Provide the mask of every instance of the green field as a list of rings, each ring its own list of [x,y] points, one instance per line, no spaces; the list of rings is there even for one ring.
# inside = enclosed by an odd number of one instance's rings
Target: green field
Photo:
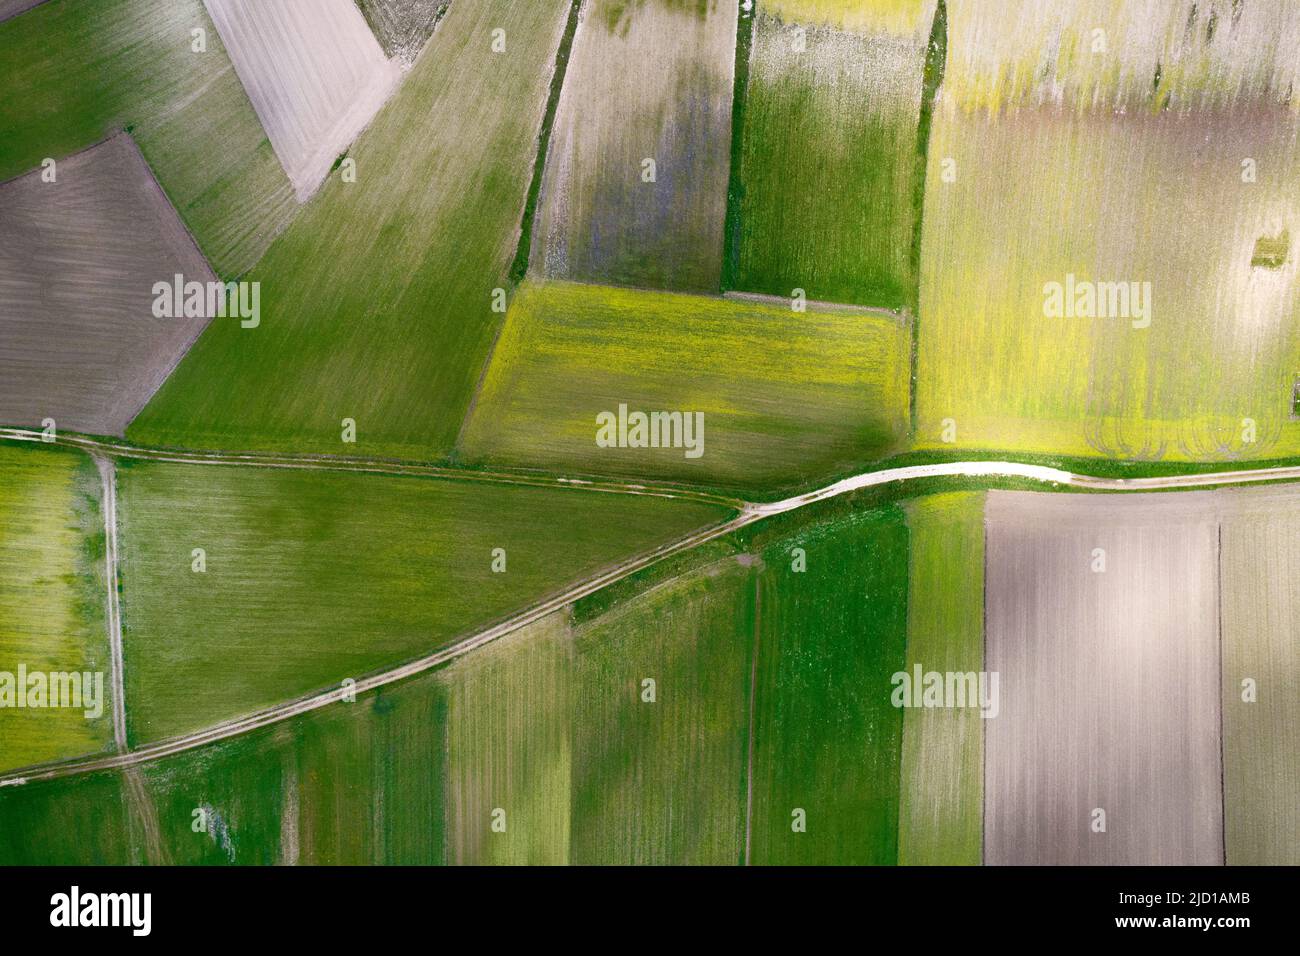
[[[159,181],[217,273],[225,278],[244,273],[257,261],[297,208],[291,187],[200,0],[52,0],[0,25],[0,73],[6,80],[0,108],[0,182],[37,168],[47,156],[59,160],[125,129],[132,134]],[[191,52],[191,29],[206,30],[207,52]]]
[[[753,623],[753,583],[750,568],[729,558],[650,589],[576,630],[571,838],[571,861],[576,864],[737,864],[743,857],[747,722]],[[653,680],[654,702],[646,701],[647,679]]]
[[[763,4],[754,26],[748,85],[743,97],[743,128],[740,153],[736,243],[728,287],[786,297],[800,287],[810,299],[916,311],[916,278],[912,249],[918,209],[914,201],[926,166],[917,149],[926,47],[934,14],[934,1],[915,0],[905,16],[885,17],[877,28],[854,32],[821,23],[820,17],[833,18],[826,4],[788,2],[771,11]]]
[[[133,744],[183,733],[427,654],[642,550],[670,541],[727,516],[720,507],[651,497],[340,473],[123,462],[119,474],[119,515],[128,731]],[[192,571],[194,548],[206,550],[206,572]],[[505,573],[492,571],[494,548],[505,549]]]
[[[758,594],[759,644],[755,704],[750,862],[757,864],[894,864],[898,859],[899,755],[904,716],[890,704],[890,676],[903,668],[907,631],[908,531],[903,512],[894,505],[812,525],[765,547]],[[795,812],[802,810],[805,829],[797,833]],[[797,569],[801,548],[807,570]]]
[[[148,854],[151,862],[175,864],[435,864],[444,862],[445,697],[432,675],[421,676],[359,697],[355,703],[338,703],[269,728],[153,764],[145,772],[145,812],[156,818],[158,839]],[[204,810],[206,832],[194,832],[195,809]]]
[[[960,492],[915,498],[905,504],[909,531],[909,565],[906,668],[910,674],[919,663],[924,671],[974,673],[984,669],[984,534],[982,493]],[[979,865],[982,861],[983,823],[983,720],[974,709],[914,709],[905,710],[902,745],[898,862],[905,865]]]
[[[921,448],[944,447],[946,425],[954,447],[1146,460],[1197,461],[1283,457],[1300,452],[1300,421],[1292,416],[1293,385],[1300,366],[1300,320],[1294,286],[1297,258],[1288,243],[1300,227],[1300,203],[1293,187],[1300,170],[1295,106],[1285,102],[1287,64],[1277,40],[1279,12],[1266,5],[1249,6],[1231,30],[1212,31],[1205,16],[1174,4],[1115,3],[1100,11],[1088,4],[1015,4],[1023,15],[1017,32],[1002,30],[1003,12],[982,4],[955,5],[949,28],[949,61],[930,136],[922,250],[916,441]],[[1131,306],[1119,315],[1057,316],[1049,308],[1049,285],[1071,282],[1147,284],[1145,316]],[[1090,53],[1092,30],[1105,29],[1113,56]]]
[[[454,3],[403,84],[350,151],[358,172],[355,184],[333,175],[250,276],[261,283],[261,325],[249,330],[233,322],[214,322],[127,432],[141,443],[194,447],[359,454],[433,460],[449,453],[501,319],[493,310],[493,289],[507,287],[556,52],[569,10],[568,0],[513,3],[505,0]],[[492,53],[492,30],[500,28],[509,36],[507,53]],[[340,442],[344,418],[356,421],[356,445]]]
[[[123,865],[143,863],[146,859],[134,849],[133,832],[134,820],[128,804],[123,779],[120,773],[97,773],[47,782],[0,789],[0,866],[56,866]]]
[[[0,865],[116,864],[217,865],[242,864],[435,864],[444,862],[445,696],[434,675],[423,676],[282,723],[121,773],[80,776],[0,790]]]
[[[639,0],[587,0],[576,33],[550,143],[533,247],[532,273],[546,277],[650,288],[717,293],[720,283],[729,157],[737,8],[736,0]]]
[[[104,536],[99,479],[91,459],[76,452],[0,444],[0,672],[17,676],[21,665],[29,675],[56,672],[102,674],[102,714],[88,720],[85,708],[51,707],[18,709],[11,700],[0,710],[0,771],[103,750],[112,745],[108,634],[105,617]]]
[[[472,865],[505,864],[556,865],[569,861],[571,754],[570,727],[573,685],[572,645],[566,609],[466,656],[441,673],[447,701],[448,767],[447,804],[448,862]]]
[[[566,283],[528,283],[517,294],[462,441],[461,455],[471,463],[500,463],[558,471],[683,480],[716,486],[771,491],[849,471],[899,448],[907,429],[907,326],[891,318],[841,311],[792,312],[788,306],[737,299],[646,292]],[[617,412],[621,403],[631,411],[704,413],[703,453],[688,459],[683,447],[638,448],[597,446],[597,415]]]

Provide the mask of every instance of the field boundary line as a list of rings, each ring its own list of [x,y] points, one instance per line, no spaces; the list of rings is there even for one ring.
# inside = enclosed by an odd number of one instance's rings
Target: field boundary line
[[[118,590],[118,552],[116,506],[116,469],[113,460],[94,454],[93,459],[101,480],[105,534],[105,569],[107,596],[106,613],[110,652],[110,675],[111,711],[114,742],[117,750],[124,753],[128,750],[125,720],[124,668],[120,606]]]

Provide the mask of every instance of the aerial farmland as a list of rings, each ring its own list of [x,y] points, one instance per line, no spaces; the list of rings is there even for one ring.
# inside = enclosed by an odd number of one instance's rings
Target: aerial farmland
[[[892,867],[871,907],[967,895],[997,919],[1020,917],[1012,896],[1060,889],[1052,867],[1091,866],[1125,892],[1125,866],[1217,867],[1227,888],[1244,868],[1300,865],[1300,107],[1300,6],[1256,0],[0,0],[0,867],[204,867],[338,866],[557,867],[631,867]],[[1075,924],[1083,904],[1062,891],[1042,910]],[[936,868],[949,883],[918,891],[910,868]]]

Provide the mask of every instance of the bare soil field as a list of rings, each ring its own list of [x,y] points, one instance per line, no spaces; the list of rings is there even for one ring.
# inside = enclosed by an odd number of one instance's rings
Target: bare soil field
[[[383,105],[396,83],[400,68],[387,59],[353,0],[204,0],[238,74],[301,203],[311,197],[338,158]]]
[[[988,494],[986,514],[986,670],[999,673],[999,714],[986,721],[984,861],[990,864],[1214,864],[1223,862],[1219,695],[1218,498],[1202,492],[1110,498],[993,491]]]
[[[57,162],[55,183],[43,182],[41,169],[0,185],[0,297],[7,303],[0,315],[0,422],[39,427],[43,419],[52,418],[59,427],[96,434],[120,435],[208,323],[204,318],[156,318],[153,314],[153,284],[183,273],[187,280],[212,281],[214,276],[129,135],[120,134],[85,151]]]

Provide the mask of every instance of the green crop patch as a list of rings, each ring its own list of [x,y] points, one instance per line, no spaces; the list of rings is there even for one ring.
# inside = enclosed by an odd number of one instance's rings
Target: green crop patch
[[[444,863],[445,695],[433,675],[421,676],[302,715],[275,726],[166,759],[145,769],[136,805],[153,832],[143,829],[141,851],[155,864],[256,865],[423,865]]]
[[[983,670],[984,644],[984,494],[974,492],[958,492],[915,498],[905,504],[909,533],[909,561],[906,673],[977,674]],[[906,865],[980,865],[983,835],[983,721],[979,710],[969,707],[910,708],[905,711],[902,744],[898,863]]]
[[[103,772],[0,789],[0,866],[47,866],[130,865],[146,862],[134,848],[134,818],[128,803],[123,776],[117,772]]]
[[[758,595],[758,650],[754,701],[752,793],[749,860],[756,864],[894,864],[898,857],[901,710],[891,706],[891,675],[903,669],[907,628],[908,531],[901,508],[889,506],[810,526],[764,547]]]
[[[449,453],[499,324],[494,305],[505,294],[555,57],[569,10],[568,0],[492,1],[453,5],[399,89],[348,152],[356,170],[355,183],[333,174],[291,227],[280,236],[250,278],[261,283],[261,322],[255,329],[237,323],[213,323],[127,432],[134,441],[171,446],[358,454],[431,460]],[[493,52],[493,30],[510,37],[508,53]],[[341,443],[344,418],[355,423],[355,446]]]
[[[750,569],[731,558],[672,580],[630,600],[575,632],[575,656],[571,861],[576,864],[736,864],[743,850],[746,718],[753,626],[753,581]]]
[[[727,517],[725,508],[652,497],[336,473],[182,465],[124,464],[119,473],[119,515],[128,731],[133,743],[158,739],[196,729],[425,655],[631,556]]]
[[[39,167],[45,158],[71,155],[124,129],[132,134],[158,180],[217,273],[225,278],[242,274],[254,264],[297,209],[293,193],[201,0],[52,0],[0,25],[0,74],[6,78],[0,110],[0,182]],[[196,51],[194,29],[203,31],[203,52]]]
[[[926,169],[917,149],[926,49],[935,3],[916,0],[906,12],[851,31],[833,24],[844,19],[816,3],[786,2],[773,13],[763,4],[754,25],[748,84],[743,96],[743,127],[736,193],[739,230],[728,287],[786,297],[801,288],[809,299],[915,310],[917,277],[911,251],[917,223],[914,196]]]
[[[594,474],[675,479],[733,488],[782,488],[849,471],[899,448],[907,432],[908,328],[894,318],[837,310],[791,311],[790,306],[758,301],[649,292],[563,283],[528,283],[517,294],[460,446],[466,460]],[[636,416],[646,416],[639,433]]]
[[[573,672],[567,608],[483,648],[450,665],[441,675],[447,697],[448,805],[449,863],[472,865],[505,864],[556,865],[569,861],[571,763],[570,727]]]
[[[90,458],[66,450],[0,445],[0,771],[105,750],[112,744],[108,633],[104,608],[107,596],[104,574],[104,531],[98,475]]]

